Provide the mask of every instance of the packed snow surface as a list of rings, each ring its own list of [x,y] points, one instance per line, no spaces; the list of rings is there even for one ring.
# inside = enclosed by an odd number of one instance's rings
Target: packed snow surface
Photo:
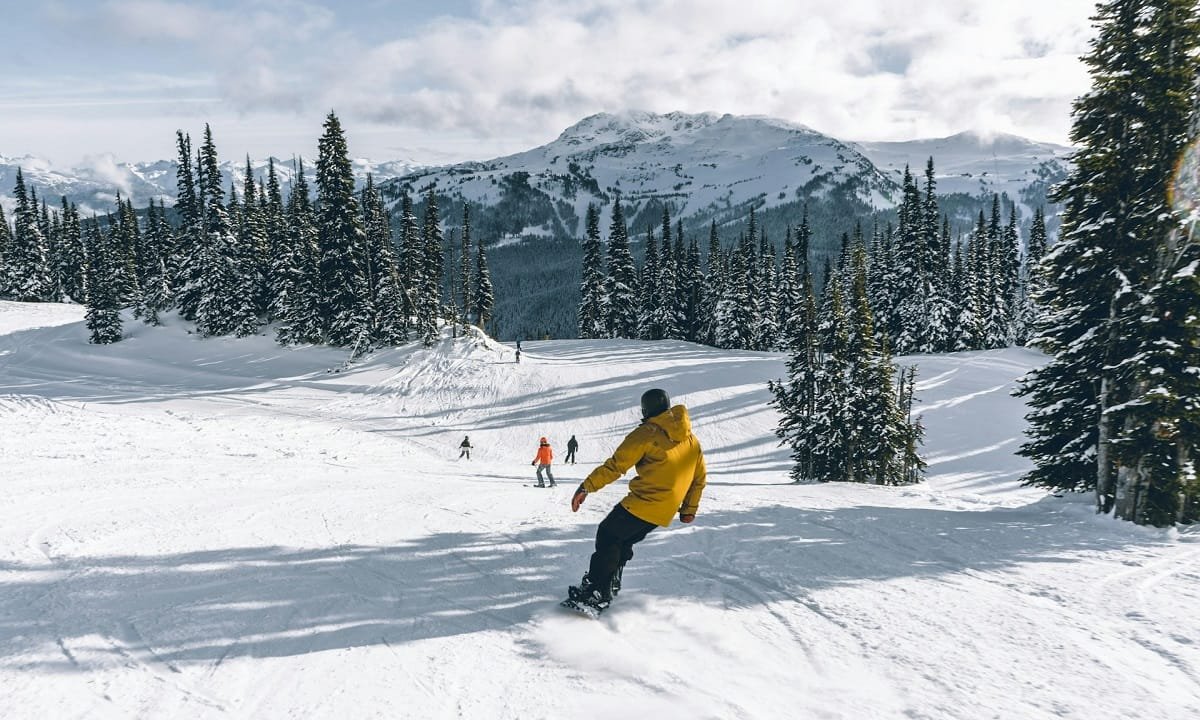
[[[776,447],[765,381],[784,372],[780,355],[715,350],[682,343],[571,341],[526,343],[520,365],[509,348],[475,337],[379,353],[354,364],[332,349],[278,348],[267,338],[199,339],[177,321],[161,329],[128,323],[130,338],[114,346],[90,346],[76,306],[0,303],[0,718],[626,718],[1196,718],[1200,710],[1200,535],[1132,526],[1092,515],[1086,498],[1054,498],[1017,486],[1023,405],[1008,392],[1041,355],[1013,350],[917,358],[930,468],[926,484],[903,488],[789,485],[787,452]],[[592,495],[576,515],[567,506],[573,488],[637,422],[637,397],[655,385],[689,406],[712,472],[697,521],[655,531],[637,549],[616,604],[597,622],[562,612],[555,604],[584,569],[596,525],[624,492],[616,485]],[[580,440],[579,465],[556,465],[557,489],[530,488],[537,437],[547,435],[562,456],[571,433]],[[476,446],[471,460],[456,458],[464,434]]]

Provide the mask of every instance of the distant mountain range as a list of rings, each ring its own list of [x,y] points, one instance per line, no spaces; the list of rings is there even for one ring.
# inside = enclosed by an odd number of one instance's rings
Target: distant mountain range
[[[1035,205],[1044,204],[1047,187],[1066,176],[1070,148],[1007,135],[964,133],[945,138],[897,142],[845,142],[801,125],[768,117],[703,114],[630,112],[592,115],[569,128],[548,145],[493,160],[419,169],[384,184],[393,199],[405,192],[420,194],[433,187],[439,196],[472,203],[499,240],[535,236],[578,237],[588,203],[609,204],[619,191],[635,231],[660,217],[663,204],[690,226],[735,221],[752,205],[763,211],[783,206],[838,200],[864,211],[892,208],[898,201],[905,164],[916,175],[923,175],[927,158],[934,157],[939,194],[975,198],[1005,192],[1028,219]]]
[[[432,186],[442,196],[472,203],[476,208],[515,211],[497,223],[498,239],[531,236],[577,237],[588,203],[609,204],[618,191],[635,218],[639,207],[668,205],[676,216],[695,224],[731,215],[753,203],[761,210],[793,203],[841,197],[871,209],[884,209],[897,203],[904,165],[922,175],[927,158],[934,157],[939,193],[980,197],[996,192],[1005,193],[1025,211],[1045,202],[1046,188],[1066,175],[1070,148],[1009,135],[966,132],[944,138],[893,142],[851,142],[838,140],[796,123],[759,116],[673,113],[628,112],[586,117],[545,146],[497,159],[423,168],[410,161],[354,160],[355,173],[363,180],[369,173],[396,198],[403,190],[421,195]],[[61,169],[33,156],[10,157],[0,154],[0,196],[11,196],[18,166],[42,198],[57,203],[62,195],[88,209],[107,211],[118,193],[142,207],[153,197],[172,203],[176,193],[174,160],[126,164],[102,154],[75,168]],[[222,162],[223,182],[241,184],[245,161]],[[290,186],[294,172],[290,160],[275,160],[284,189]],[[267,159],[251,161],[256,174],[265,174]]]
[[[145,207],[152,198],[172,206],[176,197],[176,162],[172,160],[138,163],[119,162],[107,155],[93,157],[73,168],[67,169],[56,168],[48,161],[32,156],[11,157],[0,154],[0,199],[11,199],[18,167],[22,170],[26,183],[34,188],[39,196],[56,206],[64,195],[86,212],[105,213],[113,208],[118,193],[125,199],[132,198],[136,207]],[[352,165],[361,182],[371,173],[378,181],[404,176],[419,168],[415,163],[400,160],[378,163],[356,158]],[[242,160],[221,162],[224,187],[228,188],[231,182],[236,183],[240,195],[246,163]],[[285,194],[290,190],[295,174],[291,160],[275,159],[276,171]],[[251,166],[256,176],[265,178],[269,159],[251,160]],[[305,159],[305,174],[311,185],[315,183],[315,159]]]

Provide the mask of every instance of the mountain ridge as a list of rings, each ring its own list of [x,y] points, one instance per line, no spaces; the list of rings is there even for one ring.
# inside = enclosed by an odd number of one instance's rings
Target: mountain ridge
[[[1043,201],[1047,186],[1064,175],[1071,148],[1012,135],[968,130],[945,137],[895,141],[844,141],[794,121],[767,116],[711,112],[651,112],[633,109],[590,114],[568,127],[549,143],[502,157],[426,167],[409,160],[353,161],[361,183],[371,173],[379,185],[393,185],[393,201],[402,192],[423,192],[431,187],[482,208],[500,203],[508,189],[501,181],[525,172],[556,212],[520,228],[508,223],[501,235],[576,236],[588,202],[606,205],[617,192],[636,206],[653,199],[671,206],[677,215],[700,222],[752,202],[763,209],[789,202],[815,200],[839,193],[873,210],[895,205],[905,164],[919,175],[927,158],[933,156],[940,192],[976,195],[1003,191],[1029,209]],[[61,168],[33,155],[0,156],[0,198],[10,198],[18,166],[41,197],[57,202],[63,194],[86,209],[106,212],[118,193],[142,207],[153,197],[171,204],[175,196],[174,159],[126,164],[107,153],[90,156],[73,168]],[[222,162],[223,184],[241,185],[245,160]],[[292,180],[292,162],[276,159],[276,169],[286,191]],[[250,163],[258,176],[265,173],[267,158]]]

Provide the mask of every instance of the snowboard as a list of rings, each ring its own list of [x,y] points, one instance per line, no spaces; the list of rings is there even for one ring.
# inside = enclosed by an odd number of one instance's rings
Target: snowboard
[[[535,483],[531,484],[524,484],[525,487],[542,488],[550,488],[555,487],[558,485],[538,485]]]
[[[561,607],[592,619],[598,619],[611,605],[612,599],[602,607],[597,607],[582,600],[582,594],[577,586],[570,586],[568,590],[568,598],[558,603]],[[614,599],[620,588],[619,571],[613,586],[612,598]]]
[[[584,603],[573,600],[569,598],[560,602],[559,606],[578,614],[594,620],[598,620],[606,608],[600,608]]]

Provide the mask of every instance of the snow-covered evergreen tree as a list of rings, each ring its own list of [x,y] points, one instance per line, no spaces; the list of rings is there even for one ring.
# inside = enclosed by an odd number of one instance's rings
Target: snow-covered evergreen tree
[[[321,342],[323,331],[320,297],[321,281],[319,270],[319,241],[316,215],[312,207],[303,162],[299,159],[295,174],[296,180],[286,207],[286,233],[281,239],[282,244],[276,255],[272,275],[276,287],[271,314],[278,326],[276,340],[283,345]]]
[[[819,389],[817,384],[818,380],[819,343],[816,302],[812,286],[811,275],[806,273],[801,280],[800,302],[796,313],[797,321],[787,326],[791,334],[786,340],[791,350],[787,364],[788,376],[785,382],[776,381],[768,384],[773,395],[772,404],[779,410],[781,418],[776,433],[782,444],[789,446],[794,464],[790,474],[794,481],[801,482],[815,479],[813,453],[816,442],[814,418]]]
[[[812,441],[810,451],[812,474],[808,479],[820,482],[845,481],[849,479],[847,457],[851,428],[850,388],[848,379],[850,367],[850,320],[845,307],[842,283],[832,277],[824,290],[827,300],[818,325],[819,357],[815,373],[816,396],[813,405],[813,414],[808,420]]]
[[[714,312],[714,340],[717,347],[732,349],[749,349],[753,347],[757,313],[751,288],[752,266],[756,259],[753,246],[746,235],[742,235],[736,247],[732,249],[721,286],[721,295]]]
[[[765,230],[761,235],[756,285],[757,303],[759,311],[755,333],[756,350],[769,351],[780,349],[782,344],[780,331],[778,302],[779,286],[777,265],[778,260],[774,244],[769,241]]]
[[[929,312],[925,260],[927,244],[926,239],[923,206],[917,184],[906,166],[902,187],[903,193],[899,213],[899,220],[892,257],[896,267],[895,285],[892,289],[896,311],[897,333],[893,339],[896,352],[906,354],[923,351],[927,346],[927,340]]]
[[[77,207],[63,196],[62,200],[60,220],[56,245],[56,270],[58,277],[57,282],[66,298],[77,303],[83,303],[86,299],[87,258],[83,234]]]
[[[399,254],[397,260],[398,271],[402,284],[407,290],[407,312],[413,320],[414,327],[420,324],[417,318],[419,314],[425,285],[425,273],[426,269],[424,243],[412,201],[411,196],[405,191],[400,200]]]
[[[462,227],[461,231],[459,260],[460,264],[459,289],[459,298],[461,302],[461,322],[465,325],[470,324],[471,286],[471,276],[472,254],[470,212],[469,204],[464,202]]]
[[[1016,209],[1014,204],[1010,209],[1009,220],[1001,232],[1000,255],[998,264],[999,274],[999,283],[1005,307],[1005,327],[1006,331],[1005,346],[1016,345],[1018,336],[1023,334],[1020,325],[1021,292],[1020,251],[1020,240],[1017,225]]]
[[[109,344],[121,341],[123,334],[119,300],[112,242],[101,233],[98,222],[94,216],[87,230],[87,236],[89,291],[86,306],[86,325],[90,332],[90,342],[97,344]]]
[[[14,263],[13,258],[13,241],[12,230],[9,225],[2,205],[0,205],[0,298],[7,298],[12,296],[13,272]]]
[[[253,171],[248,154],[244,172],[243,195],[244,201],[239,221],[239,252],[242,258],[240,270],[246,284],[255,316],[266,316],[270,303],[271,279],[270,234],[264,209],[267,200],[262,197],[253,175]]]
[[[1065,204],[1059,240],[1041,265],[1048,285],[1039,298],[1047,309],[1038,324],[1037,343],[1054,358],[1027,376],[1021,390],[1031,404],[1029,440],[1020,450],[1036,464],[1025,482],[1049,488],[1096,491],[1098,510],[1140,522],[1162,522],[1164,505],[1147,499],[1172,493],[1158,482],[1172,474],[1146,470],[1149,464],[1161,466],[1173,423],[1155,417],[1164,406],[1149,394],[1169,380],[1153,376],[1171,363],[1152,358],[1154,346],[1174,334],[1158,323],[1144,321],[1159,275],[1160,253],[1176,229],[1166,190],[1174,164],[1188,138],[1189,117],[1196,100],[1197,51],[1200,35],[1194,0],[1114,0],[1100,4],[1094,17],[1098,32],[1085,59],[1093,82],[1091,90],[1075,101],[1072,140],[1076,147],[1073,170],[1051,198]]]
[[[372,311],[366,286],[365,272],[361,256],[365,241],[360,212],[354,190],[354,178],[345,136],[338,118],[331,111],[324,122],[324,132],[318,143],[316,212],[318,221],[321,288],[320,305],[325,339],[329,344],[350,347],[356,352],[365,352],[370,343]]]
[[[371,281],[374,291],[371,302],[374,313],[373,338],[377,344],[392,346],[402,344],[408,340],[410,321],[407,306],[407,292],[399,272],[395,242],[392,234],[389,214],[380,193],[372,185],[371,192],[364,191],[364,205],[372,208],[366,222],[366,231],[369,244],[369,260],[372,270]],[[469,239],[469,208],[464,205],[465,236]],[[468,295],[464,300],[464,316],[469,315],[469,286],[463,289]],[[463,260],[469,265],[466,275],[469,284],[469,266],[470,260],[469,255]]]
[[[152,199],[148,206],[144,247],[145,251],[141,261],[143,268],[141,273],[140,294],[135,307],[135,316],[152,325],[160,324],[159,314],[170,307],[172,300],[171,276],[168,267],[168,263],[171,256],[174,232],[165,216],[165,207],[157,206]]]
[[[645,255],[639,275],[638,314],[638,326],[637,337],[647,340],[655,340],[662,339],[662,328],[658,323],[661,318],[659,310],[660,297],[658,292],[659,270],[659,253],[653,227],[647,229],[645,244]]]
[[[927,338],[927,348],[929,352],[946,352],[954,349],[956,328],[959,311],[958,305],[953,295],[953,270],[949,253],[951,241],[948,220],[944,220],[932,260],[932,270],[929,286],[932,295],[928,303],[929,312]]]
[[[176,169],[177,196],[174,208],[179,220],[175,247],[174,276],[172,283],[176,293],[175,303],[184,319],[195,320],[200,301],[205,250],[203,216],[203,207],[197,175],[201,171],[197,165],[193,170],[191,137],[177,130],[176,143],[178,155]]]
[[[477,243],[475,275],[475,284],[473,298],[473,313],[478,319],[480,328],[486,328],[492,317],[495,300],[486,253],[481,237]]]
[[[114,221],[110,219],[110,225],[115,221],[113,236],[115,243],[113,248],[119,297],[123,307],[135,305],[141,293],[141,256],[144,245],[140,224],[131,201],[123,200],[118,192],[117,201],[117,213]]]
[[[797,327],[803,321],[802,311],[804,300],[801,291],[803,280],[799,272],[799,264],[797,260],[792,228],[790,226],[786,229],[783,255],[779,273],[777,308],[777,320],[779,335],[778,349],[793,350],[792,343],[801,334]]]
[[[431,346],[437,338],[438,328],[438,320],[441,315],[441,282],[443,270],[442,251],[443,239],[438,202],[434,191],[431,187],[425,196],[425,212],[421,229],[420,258],[422,283],[418,289],[416,306],[417,318],[417,332],[425,346]]]
[[[699,245],[694,233],[689,240],[686,252],[686,261],[681,270],[681,287],[684,299],[682,306],[683,318],[683,338],[691,342],[701,342],[704,329],[703,309],[706,297]]]
[[[594,339],[606,337],[604,272],[599,224],[599,209],[593,204],[589,204],[585,216],[585,234],[583,242],[583,259],[580,292],[580,304],[578,315],[579,337],[585,339]]]
[[[684,314],[682,304],[686,295],[681,290],[681,268],[687,264],[680,239],[682,231],[673,238],[669,212],[664,206],[662,222],[662,239],[657,266],[657,275],[654,282],[654,293],[657,298],[653,310],[654,318],[652,323],[662,339],[683,339]]]
[[[606,280],[606,296],[608,335],[614,338],[637,338],[638,304],[637,273],[629,246],[628,232],[619,195],[614,202],[609,233],[608,254],[608,272]]]
[[[1029,345],[1033,331],[1039,320],[1040,306],[1034,299],[1043,294],[1045,285],[1044,275],[1040,269],[1047,247],[1047,235],[1044,212],[1044,208],[1039,206],[1034,213],[1022,269],[1019,296],[1020,307],[1017,322],[1016,344],[1021,345]]]
[[[978,321],[974,311],[975,305],[968,257],[968,250],[960,240],[955,243],[953,264],[951,273],[952,281],[950,293],[953,303],[954,318],[950,349],[956,352],[974,349],[976,345]]]
[[[281,257],[287,253],[288,243],[288,222],[280,184],[274,163],[274,158],[269,158],[266,183],[260,196],[262,203],[262,216],[266,232],[267,250],[265,276],[267,283],[266,292],[267,304],[265,311],[268,320],[273,322],[276,318],[274,314],[278,296],[282,292],[285,281],[275,274],[281,269]]]
[[[239,280],[237,245],[234,229],[225,204],[217,154],[210,127],[206,124],[204,141],[199,153],[198,168],[200,195],[204,202],[202,218],[203,232],[199,254],[200,283],[196,317],[197,330],[204,336],[231,335],[242,319],[235,311]]]
[[[700,341],[707,345],[717,346],[718,325],[717,314],[719,304],[724,292],[725,278],[725,264],[718,231],[715,220],[710,224],[707,264],[704,280],[704,292],[702,302],[702,328],[700,332]]]
[[[39,219],[38,206],[35,193],[28,189],[24,180],[22,170],[18,168],[14,193],[16,201],[13,233],[8,252],[10,295],[17,301],[38,302],[53,300],[54,286],[50,265],[47,239]]]

